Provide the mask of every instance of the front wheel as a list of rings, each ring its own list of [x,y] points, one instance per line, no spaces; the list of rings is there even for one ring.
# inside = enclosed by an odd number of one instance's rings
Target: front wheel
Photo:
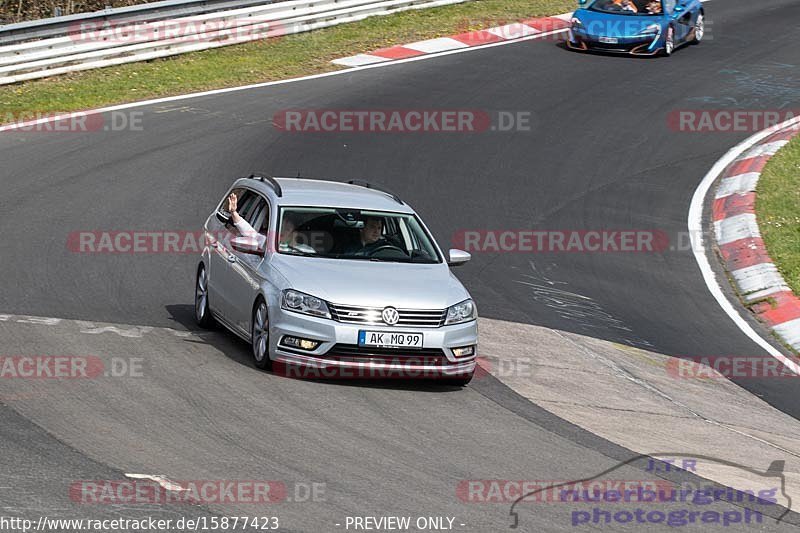
[[[671,56],[674,51],[675,47],[675,43],[674,28],[670,26],[667,31],[665,41],[665,43],[663,51],[663,55],[667,57]]]
[[[694,38],[692,42],[694,44],[699,44],[702,40],[704,36],[704,17],[702,13],[699,13],[696,20],[694,30]]]
[[[269,322],[267,306],[265,301],[260,297],[254,307],[251,331],[251,338],[252,352],[255,366],[260,369],[265,370],[271,369],[272,363],[269,354]]]
[[[195,318],[198,325],[202,328],[209,329],[214,326],[214,321],[210,311],[208,295],[208,275],[205,267],[202,263],[198,269],[196,280],[195,295]]]

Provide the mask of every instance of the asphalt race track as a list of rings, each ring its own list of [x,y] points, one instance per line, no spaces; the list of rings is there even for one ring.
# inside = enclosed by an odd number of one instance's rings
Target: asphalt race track
[[[706,5],[710,25],[707,43],[680,49],[672,58],[647,60],[573,53],[553,41],[531,41],[305,81],[144,106],[141,131],[70,133],[4,133],[0,135],[3,243],[0,247],[0,313],[75,320],[46,330],[13,320],[0,321],[4,353],[101,353],[145,359],[145,378],[89,384],[36,386],[41,397],[0,409],[4,446],[1,471],[27,487],[22,497],[1,500],[7,511],[34,509],[70,515],[65,489],[73,480],[118,478],[126,472],[166,475],[173,479],[281,479],[289,484],[326,483],[324,501],[283,503],[272,508],[286,531],[336,531],[348,515],[406,514],[456,517],[462,531],[496,531],[509,527],[508,507],[463,504],[454,489],[463,479],[579,479],[610,468],[626,458],[626,451],[555,418],[487,376],[462,389],[424,385],[346,384],[290,380],[252,369],[247,345],[222,332],[186,338],[158,329],[136,337],[85,334],[88,321],[192,331],[193,276],[198,257],[190,254],[117,255],[72,253],[65,245],[71,232],[105,230],[196,231],[234,178],[259,169],[278,175],[371,180],[387,185],[417,209],[444,247],[462,230],[546,229],[551,230],[661,230],[673,244],[685,242],[687,210],[695,188],[715,161],[749,132],[702,134],[671,131],[666,122],[670,111],[701,108],[778,109],[794,107],[800,96],[800,3],[795,0],[714,0]],[[458,273],[477,302],[482,316],[566,330],[676,356],[765,355],[724,315],[708,291],[690,249],[680,247],[660,253],[478,253]],[[285,133],[272,126],[275,112],[298,109],[475,109],[532,113],[532,131],[445,134]],[[800,418],[800,389],[794,380],[746,381],[742,386],[793,417]],[[572,531],[567,507],[544,505],[524,511],[528,531]],[[185,514],[174,508],[132,509],[86,506],[81,514]],[[547,283],[585,298],[566,307],[530,285]],[[636,479],[642,471],[628,465],[620,470],[621,479]],[[230,509],[192,508],[194,514],[235,514]],[[8,432],[27,437],[11,444]],[[764,523],[764,530],[791,528]]]

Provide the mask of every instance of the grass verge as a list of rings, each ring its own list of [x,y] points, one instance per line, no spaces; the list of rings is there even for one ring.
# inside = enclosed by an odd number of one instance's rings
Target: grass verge
[[[0,87],[0,111],[8,115],[25,111],[48,112],[72,111],[159,97],[275,80],[331,71],[341,68],[329,62],[334,59],[389,46],[490,27],[531,17],[546,16],[570,11],[576,7],[576,0],[476,0],[471,2],[436,8],[409,11],[387,16],[377,16],[362,21],[311,32],[182,55],[169,58],[76,73]]]
[[[770,256],[795,294],[800,296],[800,136],[796,137],[774,157],[770,159],[759,180],[757,191],[756,210],[761,233]]]

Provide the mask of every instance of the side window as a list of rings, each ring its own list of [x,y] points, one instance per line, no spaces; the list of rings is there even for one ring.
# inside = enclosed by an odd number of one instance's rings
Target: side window
[[[238,206],[237,208],[238,212],[246,219],[244,215],[246,208],[252,205],[256,195],[247,189],[241,188],[232,190],[230,194],[236,194]],[[222,201],[218,209],[218,214],[226,219],[230,219],[230,213],[228,210],[228,195]]]
[[[251,223],[254,214],[258,207],[259,201],[261,200],[260,196],[249,190],[244,190],[242,194],[238,198],[238,211],[241,217],[249,223]]]
[[[230,213],[228,210],[228,196],[231,194],[236,194],[237,198],[241,198],[244,191],[244,189],[234,189],[223,198],[217,210],[218,215],[226,219],[230,218]]]
[[[248,213],[242,213],[243,218],[257,231],[266,234],[269,229],[269,209],[267,201],[263,198],[255,194],[256,199],[249,208]]]

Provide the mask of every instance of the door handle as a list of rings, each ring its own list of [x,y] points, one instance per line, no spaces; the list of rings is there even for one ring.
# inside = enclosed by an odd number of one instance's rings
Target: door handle
[[[228,262],[233,263],[235,263],[237,259],[235,255],[231,254],[227,257]]]

